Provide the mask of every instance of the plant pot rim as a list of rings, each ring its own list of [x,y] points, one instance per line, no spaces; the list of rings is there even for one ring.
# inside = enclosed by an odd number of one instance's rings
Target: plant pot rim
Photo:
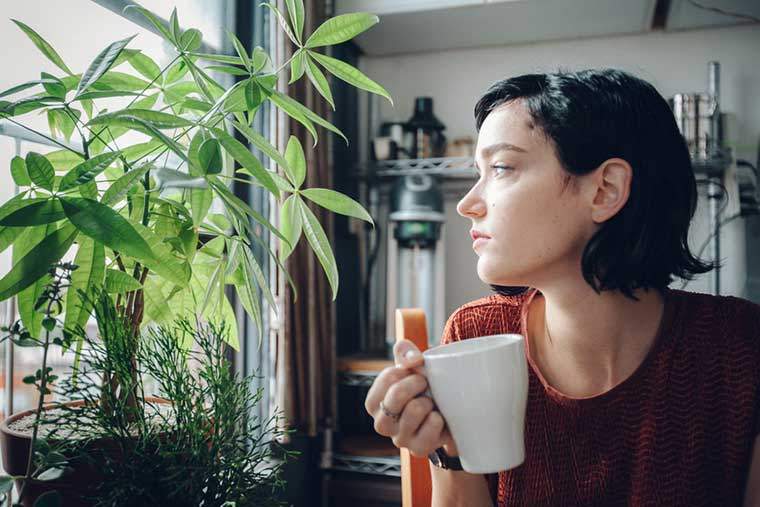
[[[31,439],[31,435],[11,429],[10,424],[18,420],[35,413],[37,409],[28,409],[23,411],[14,413],[4,419],[0,424],[0,432],[19,438],[26,439]],[[74,400],[63,402],[55,402],[44,404],[42,408],[43,411],[57,408],[63,406],[79,406],[84,404],[84,400]],[[152,396],[146,396],[145,401],[155,402],[161,404],[172,402],[168,399]]]

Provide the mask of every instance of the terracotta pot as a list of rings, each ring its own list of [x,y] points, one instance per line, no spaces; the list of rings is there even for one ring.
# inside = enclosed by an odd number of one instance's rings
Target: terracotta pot
[[[55,481],[43,481],[31,480],[25,485],[23,503],[24,507],[32,507],[36,499],[42,494],[48,491],[58,491],[61,495],[62,505],[68,507],[89,507],[93,504],[86,500],[85,496],[92,487],[100,482],[102,475],[86,463],[71,463],[72,472]],[[0,424],[0,444],[4,469],[10,475],[25,476],[31,441],[31,435],[15,431],[10,429],[10,424],[29,415],[33,414],[36,410],[28,410],[10,416]],[[112,456],[118,452],[116,444],[111,439],[92,441],[89,445],[93,450],[110,451]],[[167,400],[153,397],[146,397],[146,401],[157,403],[171,403]],[[74,407],[83,405],[82,401],[67,402],[63,405]],[[18,479],[15,486],[20,489],[23,481]],[[57,405],[47,405],[45,409],[52,408]]]

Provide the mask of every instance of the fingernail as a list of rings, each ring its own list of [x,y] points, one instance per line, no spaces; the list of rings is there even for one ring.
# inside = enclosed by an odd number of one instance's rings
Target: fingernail
[[[413,360],[414,359],[418,356],[418,352],[416,350],[412,349],[411,349],[404,354],[405,359],[409,360]]]

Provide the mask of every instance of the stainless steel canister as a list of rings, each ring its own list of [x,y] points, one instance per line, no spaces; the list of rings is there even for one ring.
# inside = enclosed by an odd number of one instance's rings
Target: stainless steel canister
[[[711,125],[717,106],[714,96],[708,93],[680,93],[674,95],[670,102],[678,126],[687,143],[692,160],[707,160],[713,152],[718,150],[720,145],[719,134],[713,135]]]

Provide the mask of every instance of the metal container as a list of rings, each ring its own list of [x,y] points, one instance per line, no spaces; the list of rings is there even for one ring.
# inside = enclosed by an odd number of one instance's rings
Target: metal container
[[[689,151],[693,161],[703,161],[708,159],[720,149],[720,131],[715,135],[711,134],[715,128],[712,124],[716,113],[717,101],[711,93],[679,93],[674,95],[670,102],[678,126],[688,145]]]

